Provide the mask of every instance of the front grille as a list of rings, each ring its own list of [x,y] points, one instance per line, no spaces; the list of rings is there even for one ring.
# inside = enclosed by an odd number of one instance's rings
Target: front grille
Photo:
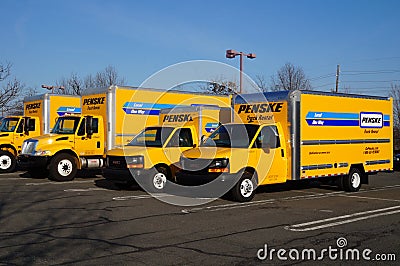
[[[110,168],[122,169],[126,169],[127,167],[127,165],[126,160],[124,156],[107,156],[107,166]]]
[[[26,140],[23,144],[21,154],[23,154],[30,155],[35,154],[36,150],[36,145],[37,147],[38,141],[36,140]]]
[[[208,173],[208,168],[211,163],[214,160],[210,159],[200,159],[182,158],[182,160],[181,162],[183,170],[199,174],[206,173]]]

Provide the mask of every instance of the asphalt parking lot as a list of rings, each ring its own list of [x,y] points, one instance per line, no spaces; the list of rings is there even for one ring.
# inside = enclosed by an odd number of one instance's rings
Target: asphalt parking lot
[[[376,263],[380,260],[389,265],[398,265],[400,257],[400,172],[383,173],[370,177],[370,185],[364,185],[360,191],[355,193],[346,193],[335,188],[314,183],[308,184],[300,182],[260,188],[253,201],[248,203],[238,203],[220,199],[198,206],[174,206],[159,200],[169,195],[158,194],[156,199],[136,187],[126,190],[117,189],[99,176],[80,177],[71,182],[62,183],[28,177],[22,172],[0,175],[0,265],[112,265],[242,265],[275,264],[289,265],[296,264],[334,264]]]

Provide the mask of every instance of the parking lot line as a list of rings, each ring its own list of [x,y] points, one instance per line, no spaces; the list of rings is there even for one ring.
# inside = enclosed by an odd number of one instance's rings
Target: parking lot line
[[[286,230],[300,232],[311,231],[331,227],[344,224],[352,223],[358,221],[364,220],[381,216],[385,216],[400,213],[400,205],[386,208],[372,210],[361,212],[345,215],[318,220],[308,222],[304,223],[287,226],[284,227]]]
[[[164,194],[151,194],[153,195],[147,194],[142,194],[140,195],[133,195],[127,196],[115,197],[111,199],[114,200],[118,201],[131,200],[144,199],[153,198],[159,198],[172,196],[174,195]]]
[[[49,185],[62,185],[71,184],[88,183],[92,183],[97,179],[93,179],[89,180],[84,180],[80,181],[80,180],[75,181],[61,182],[52,181],[44,182],[31,183],[27,183],[24,185],[31,186]]]
[[[238,208],[249,207],[261,205],[270,203],[278,201],[293,201],[315,199],[319,199],[324,197],[337,196],[351,196],[354,194],[363,193],[373,191],[379,191],[400,188],[400,185],[392,185],[390,186],[386,186],[360,190],[361,191],[349,193],[342,191],[337,191],[325,193],[311,192],[306,195],[289,197],[270,199],[255,201],[241,203],[237,203],[214,205],[210,206],[193,208],[189,209],[182,209],[181,212],[186,214],[191,213],[202,211],[216,211],[233,209]],[[381,199],[384,200],[397,202],[397,200],[385,199]],[[298,191],[296,190],[290,190],[293,191]]]
[[[339,194],[345,192],[339,191],[335,191],[337,192],[321,193],[307,195],[287,197],[271,199],[262,200],[246,202],[242,203],[235,203],[215,205],[210,206],[193,208],[189,209],[184,209],[180,211],[183,213],[192,213],[202,211],[216,211],[233,209],[238,208],[249,207],[261,205],[275,202],[280,201],[294,201],[298,200],[317,199],[334,195]]]
[[[400,200],[392,199],[380,198],[372,197],[358,196],[346,194],[342,194],[338,196],[345,197],[355,198],[364,199],[374,200],[385,201],[396,202],[400,202]]]
[[[99,188],[88,188],[84,189],[66,189],[63,191],[68,192],[79,192],[94,191],[102,191],[107,190],[105,191],[110,191],[109,189]]]

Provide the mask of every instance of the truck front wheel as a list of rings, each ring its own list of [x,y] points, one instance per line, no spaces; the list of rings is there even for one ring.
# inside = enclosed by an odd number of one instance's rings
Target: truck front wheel
[[[143,188],[145,190],[148,192],[153,193],[160,193],[164,191],[167,182],[170,178],[170,176],[169,172],[167,168],[163,166],[157,166],[153,168],[152,168],[148,176],[147,175],[143,181],[140,181],[144,183],[139,183]]]
[[[235,201],[242,202],[247,202],[252,200],[255,194],[256,185],[252,174],[248,172],[244,172],[239,180],[233,188],[231,189],[230,194],[231,198]]]
[[[77,165],[75,157],[69,154],[63,153],[62,153],[53,157],[50,163],[49,174],[50,179],[53,179],[57,181],[69,181],[73,180],[77,172]]]
[[[16,159],[14,155],[11,152],[3,150],[0,150],[0,173],[9,173],[14,171],[16,167]]]

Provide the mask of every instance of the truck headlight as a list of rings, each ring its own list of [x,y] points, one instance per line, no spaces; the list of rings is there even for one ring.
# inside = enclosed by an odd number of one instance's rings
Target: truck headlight
[[[125,160],[126,158],[127,168],[143,168],[144,166],[144,157],[142,156],[127,156],[126,155]]]
[[[229,159],[225,158],[220,158],[222,159],[214,159],[208,167],[208,172],[219,173],[225,173],[229,172]]]
[[[36,151],[34,155],[37,156],[47,156],[51,155],[51,151],[47,150],[40,150]]]

